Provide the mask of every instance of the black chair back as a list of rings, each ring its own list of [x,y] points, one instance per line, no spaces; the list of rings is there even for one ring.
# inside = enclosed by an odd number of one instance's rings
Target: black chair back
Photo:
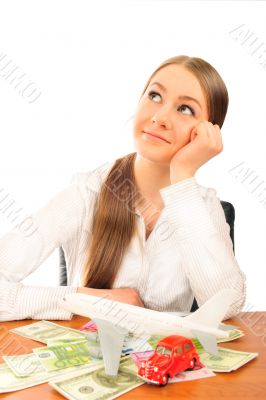
[[[233,250],[235,251],[234,238],[234,229],[235,215],[235,211],[234,207],[230,202],[222,201],[221,200],[221,204],[223,208],[225,215],[226,222],[229,224],[230,228],[230,235],[232,242],[233,246]],[[193,312],[197,310],[198,309],[198,305],[196,299],[195,297],[190,311]]]

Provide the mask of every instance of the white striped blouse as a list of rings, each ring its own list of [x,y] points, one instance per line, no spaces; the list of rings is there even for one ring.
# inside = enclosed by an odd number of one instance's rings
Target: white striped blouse
[[[225,318],[229,318],[240,311],[245,301],[245,275],[241,271],[234,255],[229,226],[226,222],[223,209],[214,189],[203,187],[192,177],[160,189],[164,207],[147,241],[145,237],[146,228],[141,213],[136,210],[137,230],[124,257],[113,287],[131,287],[137,289],[146,307],[161,311],[190,311],[195,296],[199,307],[222,288],[232,288],[236,290],[236,297]],[[86,251],[91,241],[91,228],[94,206],[101,186],[114,161],[105,164],[90,172],[75,174],[69,186],[51,199],[46,205],[33,215],[34,223],[37,228],[31,235],[25,235],[18,227],[4,235],[0,240],[0,321],[27,319],[70,319],[72,314],[59,307],[58,302],[67,293],[75,292],[80,285],[86,258]],[[20,282],[40,266],[49,255],[59,246],[63,247],[67,264],[68,286],[54,287],[33,286],[26,286]],[[55,273],[58,274],[58,265],[55,265]]]

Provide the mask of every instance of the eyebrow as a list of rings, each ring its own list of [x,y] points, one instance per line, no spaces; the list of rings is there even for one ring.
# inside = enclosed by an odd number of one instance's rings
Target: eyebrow
[[[178,97],[181,100],[191,100],[197,103],[201,110],[202,110],[202,108],[198,100],[192,97],[186,95],[182,95]],[[149,85],[153,85],[155,84],[159,86],[164,92],[167,92],[167,90],[161,83],[157,82],[153,82]]]

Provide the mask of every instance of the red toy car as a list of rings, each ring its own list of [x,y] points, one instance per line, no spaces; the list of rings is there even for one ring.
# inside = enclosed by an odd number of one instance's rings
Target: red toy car
[[[195,346],[191,340],[182,336],[172,335],[160,340],[157,344],[154,354],[148,359],[142,363],[138,371],[138,376],[148,382],[163,386],[167,384],[169,378],[171,378],[177,374],[188,369],[192,370],[196,363],[201,364]]]

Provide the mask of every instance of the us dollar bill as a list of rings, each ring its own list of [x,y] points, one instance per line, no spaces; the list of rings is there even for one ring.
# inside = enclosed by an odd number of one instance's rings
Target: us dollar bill
[[[208,368],[215,372],[230,372],[238,369],[244,365],[258,356],[258,353],[245,352],[239,351],[218,347],[218,355],[213,355],[202,350],[198,350],[198,352],[201,362]]]
[[[63,338],[67,339],[86,338],[86,333],[72,328],[65,327],[55,323],[48,321],[43,320],[17,328],[11,329],[11,331],[24,337],[34,340],[48,344],[49,340],[58,338],[63,339]]]
[[[33,375],[37,375],[41,373],[46,373],[46,370],[38,359],[38,358],[34,353],[30,353],[28,354],[23,355],[7,356],[3,356],[3,358],[6,364],[12,371],[17,377],[25,377]]]
[[[133,360],[128,356],[121,359],[118,375],[114,377],[105,374],[105,370],[104,367],[95,367],[95,369],[88,371],[81,371],[78,373],[71,374],[68,378],[57,379],[49,382],[50,385],[61,394],[68,399],[73,400],[79,399],[80,400],[111,400],[145,383],[143,380],[137,377],[137,368]]]
[[[217,343],[219,343],[231,341],[239,338],[244,336],[244,332],[242,330],[236,329],[232,329],[234,330],[227,331],[229,332],[229,336],[226,338],[221,338],[217,339]]]

